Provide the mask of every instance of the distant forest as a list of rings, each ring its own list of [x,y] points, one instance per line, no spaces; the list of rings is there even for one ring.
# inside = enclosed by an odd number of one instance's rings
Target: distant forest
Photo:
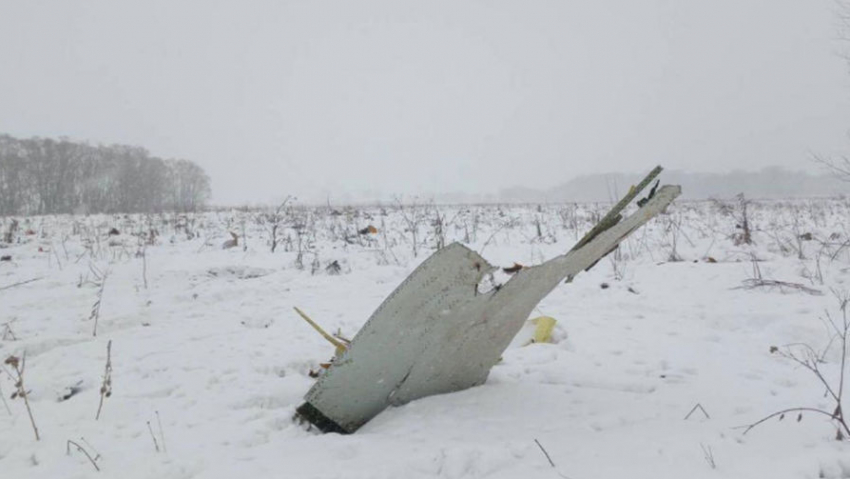
[[[37,138],[19,139],[0,133],[0,215],[21,215],[107,213],[151,213],[167,211],[188,212],[202,208],[210,196],[210,179],[203,169],[191,161],[180,159],[163,159],[152,156],[145,148],[122,145],[93,145],[61,139]]]
[[[665,170],[660,176],[662,183],[682,185],[684,199],[730,198],[742,192],[748,197],[756,199],[815,197],[835,197],[850,194],[850,183],[825,168],[823,174],[809,174],[805,172],[787,170],[780,167],[768,167],[758,171],[734,171],[726,173],[701,173],[672,170]],[[610,201],[624,194],[632,184],[636,184],[645,173],[613,173],[588,175],[574,178],[556,187],[545,189],[524,188],[520,187],[501,190],[496,197],[499,201],[512,202]],[[649,170],[649,164],[644,170]]]

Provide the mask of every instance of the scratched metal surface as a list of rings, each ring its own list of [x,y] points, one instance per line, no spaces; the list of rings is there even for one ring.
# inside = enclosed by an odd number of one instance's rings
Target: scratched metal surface
[[[424,351],[433,344],[438,329],[455,319],[450,313],[474,296],[478,282],[494,268],[476,253],[459,244],[452,244],[438,251],[425,261],[387,298],[353,339],[349,348],[314,386],[308,393],[305,399],[346,430],[352,432],[389,405],[392,394],[403,383],[410,379],[410,371],[421,359]]]

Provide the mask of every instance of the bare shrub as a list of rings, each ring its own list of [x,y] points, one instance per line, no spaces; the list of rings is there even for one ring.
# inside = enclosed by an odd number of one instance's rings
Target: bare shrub
[[[780,410],[744,427],[744,434],[771,419],[776,418],[783,420],[787,414],[796,414],[796,421],[801,422],[804,413],[811,413],[828,417],[834,424],[836,428],[835,440],[844,440],[850,437],[850,430],[843,414],[843,392],[847,354],[847,343],[850,332],[850,320],[847,315],[847,309],[850,296],[833,291],[839,301],[840,320],[835,320],[827,310],[824,320],[832,332],[830,339],[827,344],[822,350],[818,351],[808,344],[802,343],[794,343],[779,347],[775,346],[770,346],[770,352],[804,368],[815,376],[825,389],[827,397],[831,398],[835,405],[831,411],[814,407],[794,407]],[[825,357],[834,343],[841,347],[838,377],[831,380],[827,379],[821,367],[826,362]]]

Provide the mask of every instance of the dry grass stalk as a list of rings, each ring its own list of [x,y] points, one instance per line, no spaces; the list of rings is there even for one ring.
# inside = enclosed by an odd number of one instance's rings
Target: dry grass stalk
[[[25,359],[25,354],[20,358],[13,356],[9,356],[4,363],[10,366],[15,373],[14,377],[16,390],[12,395],[12,399],[15,399],[19,397],[23,399],[25,404],[30,421],[37,441],[40,441],[40,437],[32,412],[28,399],[28,393],[24,385]]]
[[[98,472],[100,472],[100,468],[95,461],[91,456],[86,449],[77,443],[69,439],[66,444],[66,455],[70,455],[71,449],[71,445],[75,446],[78,451],[83,453]]]
[[[110,397],[112,392],[112,384],[111,375],[112,371],[111,358],[111,350],[112,340],[109,340],[107,347],[107,358],[103,380],[100,390],[100,398],[96,416],[96,420],[100,420],[99,419],[104,401],[104,399]]]

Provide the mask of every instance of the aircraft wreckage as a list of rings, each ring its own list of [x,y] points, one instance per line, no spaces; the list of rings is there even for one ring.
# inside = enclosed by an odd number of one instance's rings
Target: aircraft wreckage
[[[338,348],[337,356],[306,395],[305,402],[297,410],[298,415],[325,432],[352,433],[388,407],[401,405],[422,397],[465,389],[485,383],[490,371],[541,300],[563,281],[569,282],[580,272],[588,269],[613,250],[630,234],[660,213],[682,192],[679,186],[656,184],[647,196],[638,201],[638,210],[624,218],[621,213],[662,171],[657,166],[641,183],[631,189],[594,228],[567,253],[535,266],[521,268],[502,286],[483,293],[479,291],[479,282],[497,269],[474,251],[458,243],[440,249],[422,263],[380,306],[347,346]]]

